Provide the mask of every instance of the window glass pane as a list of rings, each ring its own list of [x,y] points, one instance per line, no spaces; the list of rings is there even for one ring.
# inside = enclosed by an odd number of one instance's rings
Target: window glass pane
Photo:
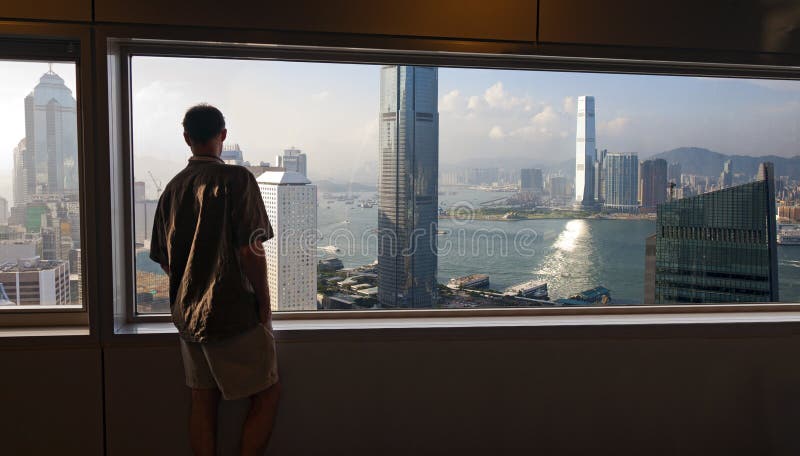
[[[0,91],[0,186],[0,306],[4,309],[24,309],[30,307],[55,306],[59,308],[78,307],[82,306],[81,247],[76,92],[76,64],[70,63],[0,61],[0,74],[4,75]]]
[[[162,187],[185,166],[191,152],[183,141],[181,121],[186,108],[203,101],[219,107],[227,118],[228,136],[222,158],[229,164],[246,166],[255,176],[278,237],[266,245],[273,310],[582,306],[797,301],[800,296],[800,250],[799,157],[800,82],[713,78],[176,58],[134,57],[132,67],[138,312],[155,312],[168,310],[168,280],[148,256],[152,216]]]

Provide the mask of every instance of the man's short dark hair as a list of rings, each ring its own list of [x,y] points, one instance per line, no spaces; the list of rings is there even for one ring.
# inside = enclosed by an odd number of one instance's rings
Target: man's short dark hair
[[[225,120],[223,115],[220,110],[213,106],[208,104],[202,103],[189,108],[186,112],[182,124],[186,133],[187,133],[191,140],[200,144],[204,144],[221,133],[225,126]]]

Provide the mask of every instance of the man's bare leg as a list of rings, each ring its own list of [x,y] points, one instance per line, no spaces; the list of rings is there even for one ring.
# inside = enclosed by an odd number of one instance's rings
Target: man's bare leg
[[[189,426],[190,442],[191,448],[195,456],[215,456],[216,452],[216,430],[218,406],[220,394],[219,390],[215,388],[211,389],[193,389],[191,391],[191,408]]]
[[[280,394],[280,383],[276,383],[271,387],[252,396],[251,397],[251,407],[243,427],[241,447],[241,452],[242,456],[262,456],[265,451],[271,435]]]

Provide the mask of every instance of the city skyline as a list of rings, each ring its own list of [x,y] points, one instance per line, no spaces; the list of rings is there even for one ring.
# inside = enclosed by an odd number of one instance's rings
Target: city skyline
[[[800,82],[661,76],[618,75],[442,68],[439,80],[439,103],[441,107],[441,167],[459,164],[477,167],[488,153],[493,153],[495,161],[510,167],[543,167],[568,160],[574,147],[574,114],[579,94],[591,93],[603,101],[597,116],[598,148],[618,152],[636,152],[643,159],[663,151],[683,146],[703,147],[729,154],[795,156],[800,137]],[[252,162],[272,162],[277,153],[293,145],[307,153],[316,165],[308,170],[310,179],[373,183],[377,181],[377,123],[371,113],[377,108],[377,66],[310,63],[135,57],[133,70],[134,146],[137,153],[147,158],[156,172],[183,166],[189,153],[180,136],[180,118],[187,107],[202,100],[218,104],[227,115],[231,142],[238,142]],[[8,153],[0,154],[0,195],[11,201],[12,150],[24,135],[24,120],[14,106],[19,106],[48,67],[46,63],[1,62],[0,69],[13,68],[7,84],[0,91],[0,102],[7,107],[0,115],[3,127],[0,145]],[[75,93],[74,64],[54,64],[53,69]],[[342,116],[340,107],[347,106],[347,115]],[[358,165],[343,168],[343,162]],[[202,70],[204,78],[193,76]]]

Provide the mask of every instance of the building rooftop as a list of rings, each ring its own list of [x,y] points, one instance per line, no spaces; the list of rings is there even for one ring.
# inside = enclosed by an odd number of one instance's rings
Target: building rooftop
[[[311,184],[310,180],[301,174],[293,171],[266,171],[257,178],[258,183],[262,183],[278,185],[298,185]]]

